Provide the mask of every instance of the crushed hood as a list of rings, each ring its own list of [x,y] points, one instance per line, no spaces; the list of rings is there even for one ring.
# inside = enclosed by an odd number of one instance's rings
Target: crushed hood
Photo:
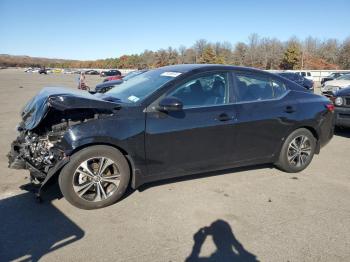
[[[46,115],[50,108],[53,108],[57,110],[62,111],[73,109],[85,109],[108,110],[112,112],[120,108],[119,100],[115,98],[100,94],[96,96],[85,91],[75,90],[67,88],[53,87],[47,87],[42,90],[26,104],[21,113],[21,116],[23,120],[23,128],[29,130],[34,129]]]

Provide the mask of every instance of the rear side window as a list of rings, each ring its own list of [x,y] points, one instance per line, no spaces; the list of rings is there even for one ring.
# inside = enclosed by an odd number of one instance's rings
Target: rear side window
[[[279,98],[285,94],[287,90],[285,84],[280,81],[268,76],[256,74],[244,73],[235,73],[236,81],[237,102],[254,101],[262,101],[266,100]]]

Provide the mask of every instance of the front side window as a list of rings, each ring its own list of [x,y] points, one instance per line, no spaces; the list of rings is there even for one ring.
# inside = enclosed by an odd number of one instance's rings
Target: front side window
[[[282,96],[287,91],[286,87],[283,83],[268,76],[255,74],[245,73],[235,73],[236,78],[237,92],[237,102],[254,101],[261,101],[278,98]]]
[[[167,95],[169,97],[174,97],[179,99],[183,104],[183,108],[196,107],[208,106],[217,105],[221,105],[227,103],[228,99],[228,86],[229,88],[228,73],[211,73],[209,74],[203,75],[195,77],[181,85]]]

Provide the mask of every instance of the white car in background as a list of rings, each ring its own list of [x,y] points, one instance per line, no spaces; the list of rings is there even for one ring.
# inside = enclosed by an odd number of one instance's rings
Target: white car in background
[[[345,88],[350,87],[350,74],[346,74],[339,77],[334,80],[328,81],[324,83],[324,86],[321,86],[321,90],[322,94],[331,95],[331,94],[336,92],[341,89]]]
[[[305,78],[313,81],[313,77],[311,73],[312,72],[306,71],[297,71],[299,72],[294,72],[304,77]]]

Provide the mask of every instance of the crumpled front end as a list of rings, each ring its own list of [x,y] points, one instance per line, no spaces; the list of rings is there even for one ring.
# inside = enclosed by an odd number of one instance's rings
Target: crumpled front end
[[[15,169],[28,169],[30,172],[31,178],[34,183],[41,184],[45,179],[50,171],[54,169],[65,157],[63,150],[59,149],[59,147],[55,146],[63,136],[67,127],[67,123],[60,123],[52,126],[51,130],[43,134],[37,135],[39,134],[26,130],[21,130],[19,135],[16,140],[12,142],[10,151],[7,156],[9,160],[9,167]]]
[[[18,127],[19,135],[15,141],[11,144],[11,149],[7,156],[9,160],[9,167],[15,169],[29,169],[32,181],[38,184],[45,184],[49,178],[68,162],[68,158],[65,154],[61,144],[61,140],[70,127],[74,125],[112,115],[120,109],[120,105],[108,100],[104,100],[96,96],[68,89],[60,88],[45,88],[36,96],[28,102],[21,113],[22,121]]]

